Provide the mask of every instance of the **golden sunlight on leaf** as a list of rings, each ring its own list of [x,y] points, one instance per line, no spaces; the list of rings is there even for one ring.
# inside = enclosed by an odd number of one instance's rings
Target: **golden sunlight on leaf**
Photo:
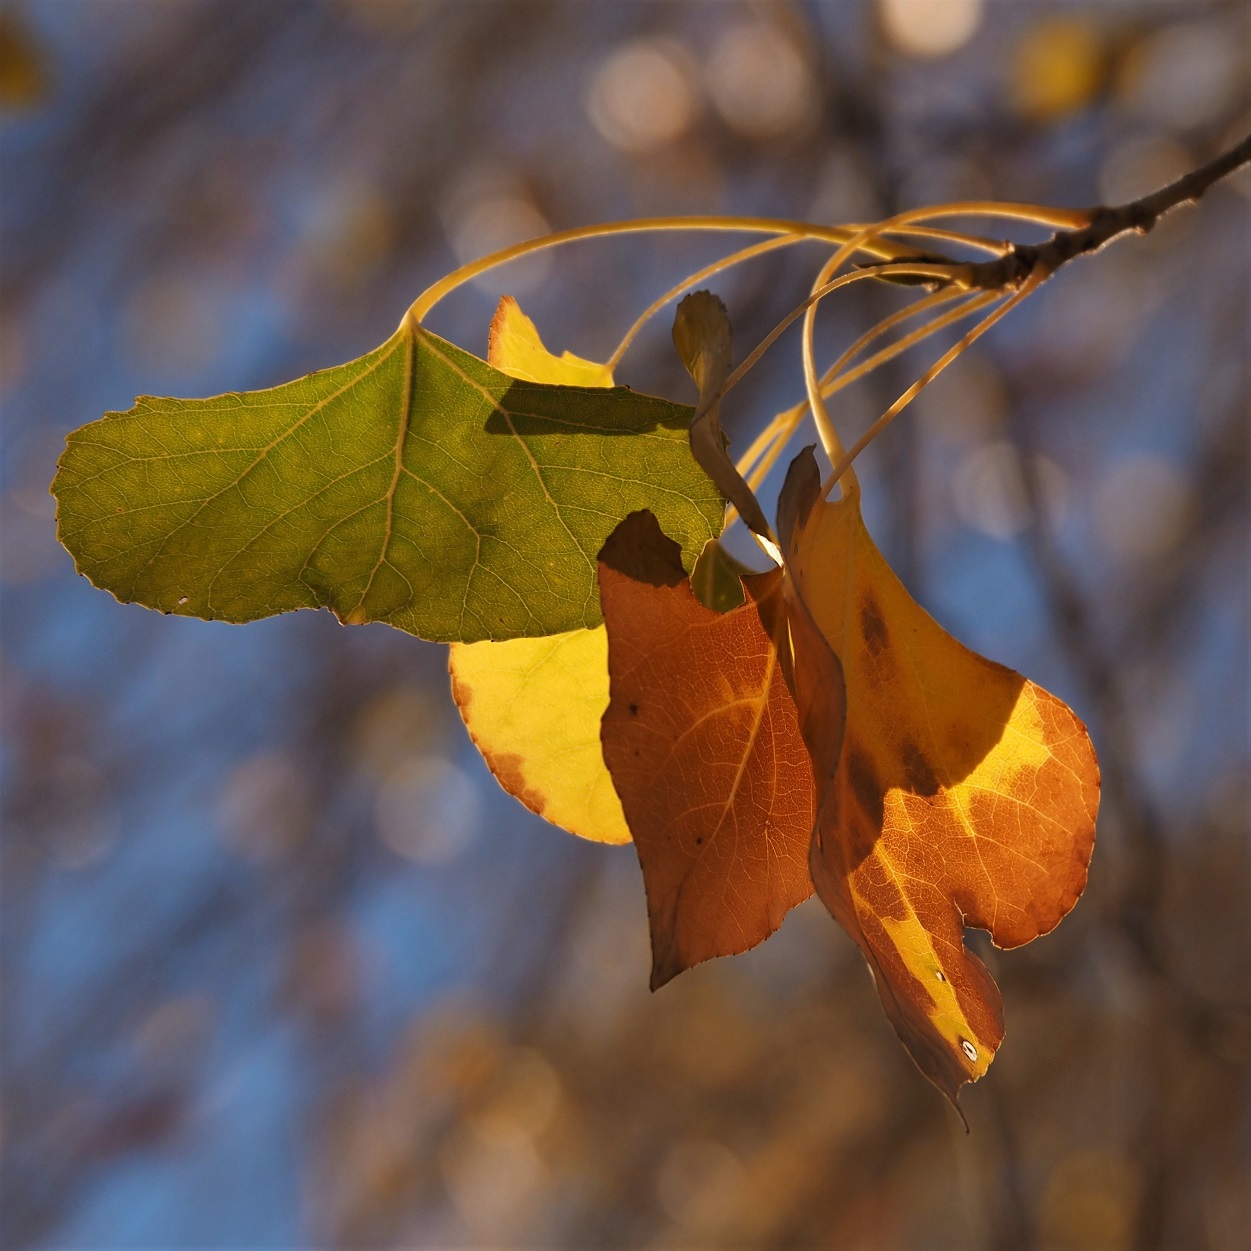
[[[1013,948],[1051,930],[1075,903],[1085,886],[1099,792],[1099,770],[1085,728],[1064,703],[1019,675],[967,649],[938,626],[912,599],[881,556],[863,525],[856,492],[832,504],[819,500],[819,472],[809,449],[792,464],[779,509],[787,557],[788,603],[806,607],[845,669],[847,717],[841,752],[828,743],[835,730],[800,680],[805,655],[797,638],[795,691],[820,793],[810,866],[818,895],[866,954],[887,1014],[919,1067],[954,1102],[960,1086],[985,1074],[1003,1035],[1000,995],[983,964],[963,946],[964,925],[987,929],[998,947]]]
[[[607,636],[602,626],[543,637],[451,645],[449,663],[453,696],[471,736],[502,787],[537,814],[581,837],[608,843],[629,843],[630,834],[600,748],[600,720],[608,704]],[[503,297],[490,328],[488,361],[500,370],[528,381],[561,385],[612,386],[612,374],[602,366],[565,352],[560,358],[546,351],[536,328],[511,296]]]
[[[629,843],[630,834],[600,749],[600,719],[608,703],[607,639],[604,626],[540,638],[452,645],[450,664],[453,695],[472,738],[502,787],[537,814],[581,837],[608,843]]]
[[[565,386],[590,386],[611,387],[613,383],[612,373],[606,366],[586,360],[566,351],[557,357],[546,349],[533,322],[521,309],[513,297],[506,295],[501,300],[490,326],[488,344],[488,362],[511,376],[531,382]]]
[[[812,894],[806,856],[813,822],[811,778],[795,711],[779,663],[778,642],[786,636],[779,570],[743,579],[749,602],[722,614],[699,603],[682,568],[680,548],[664,535],[652,514],[638,511],[620,524],[600,553],[599,586],[607,631],[611,701],[603,720],[603,751],[634,836],[646,888],[653,952],[652,989],[704,959],[746,951],[777,929],[788,910]]]

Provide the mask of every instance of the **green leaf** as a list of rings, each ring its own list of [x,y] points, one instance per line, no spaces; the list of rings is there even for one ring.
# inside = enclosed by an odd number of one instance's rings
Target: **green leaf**
[[[83,574],[116,597],[167,612],[240,623],[297,608],[329,606],[345,624],[380,620],[428,639],[469,641],[552,634],[600,623],[595,555],[622,517],[647,507],[682,545],[689,566],[722,524],[723,500],[691,456],[686,435],[692,409],[622,389],[561,387],[516,380],[408,321],[386,343],[354,362],[268,390],[193,400],[140,397],[133,408],[84,426],[70,436],[52,489],[58,500],[58,535]]]

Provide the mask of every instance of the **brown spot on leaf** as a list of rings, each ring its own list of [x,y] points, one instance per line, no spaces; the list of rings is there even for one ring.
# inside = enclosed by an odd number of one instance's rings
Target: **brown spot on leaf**
[[[493,753],[486,750],[478,743],[479,748],[486,762],[504,790],[515,797],[536,815],[543,816],[547,805],[547,796],[529,786],[523,772],[523,758],[518,754],[509,752]]]
[[[847,775],[853,793],[861,809],[876,828],[880,828],[884,818],[884,791],[875,773],[872,762],[867,755],[853,745],[847,748]]]
[[[861,820],[853,819],[847,823],[849,862],[849,868],[855,868],[871,854],[876,838],[876,831]]]
[[[928,760],[915,742],[905,741],[901,751],[901,758],[906,786],[913,793],[927,797],[935,795],[939,788],[938,778]]]
[[[889,645],[890,635],[880,607],[872,591],[866,590],[861,601],[860,610],[860,624],[862,636],[870,654],[875,658]]]

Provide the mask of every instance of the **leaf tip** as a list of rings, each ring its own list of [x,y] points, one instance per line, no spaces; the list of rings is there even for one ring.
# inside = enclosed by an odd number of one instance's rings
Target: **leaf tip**
[[[686,969],[670,956],[662,959],[658,956],[654,958],[649,984],[650,991],[654,993],[677,977],[677,975]]]
[[[796,531],[803,526],[820,496],[821,488],[821,477],[814,453],[814,443],[802,449],[791,462],[778,499],[777,526],[783,552],[789,554]]]

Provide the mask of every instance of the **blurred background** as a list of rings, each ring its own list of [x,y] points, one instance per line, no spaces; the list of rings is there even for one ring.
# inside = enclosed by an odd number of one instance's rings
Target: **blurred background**
[[[387,337],[416,293],[462,260],[543,231],[632,215],[722,211],[849,221],[959,196],[1080,204],[1120,201],[1158,186],[1246,133],[1249,122],[1248,9],[1238,0],[860,0],[755,4],[394,0],[30,0],[0,5],[3,742],[3,1243],[5,1247],[758,1247],[1240,1250],[1251,1245],[1251,865],[1248,854],[1248,177],[1232,179],[1155,231],[1069,267],[939,380],[861,461],[869,526],[913,593],[959,638],[1058,692],[1090,724],[1105,788],[1088,893],[1055,934],[1006,956],[971,936],[1005,993],[1007,1041],[987,1079],[964,1093],[971,1134],[913,1068],[887,1024],[857,949],[812,900],[749,956],[702,966],[649,996],[645,902],[633,851],[580,844],[503,796],[471,748],[448,695],[445,650],[377,625],[347,629],[308,611],[240,628],[158,616],[91,589],[55,542],[49,484],[66,432],[145,393],[197,396],[270,385],[359,355]],[[582,245],[507,268],[436,309],[431,327],[482,355],[494,301],[515,293],[552,348],[603,359],[640,308],[727,243],[669,236]],[[743,353],[802,297],[823,252],[805,244],[719,279]],[[727,402],[724,420],[738,444],[802,393],[797,337],[786,336]],[[824,308],[818,340],[830,354],[906,298],[885,284],[859,284]],[[691,400],[663,314],[617,372],[630,385]],[[841,394],[834,417],[852,438],[934,357],[934,346]]]

